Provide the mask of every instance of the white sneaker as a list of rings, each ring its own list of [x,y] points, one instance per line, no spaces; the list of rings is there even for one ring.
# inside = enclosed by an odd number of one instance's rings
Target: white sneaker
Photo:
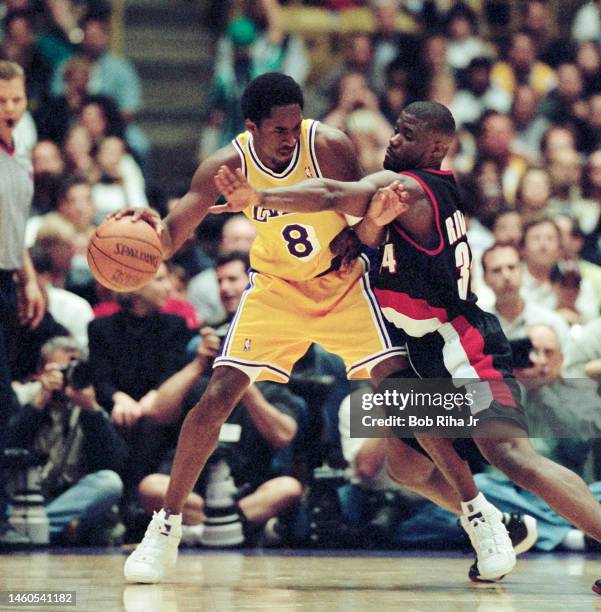
[[[142,541],[130,555],[124,564],[124,577],[129,582],[152,583],[159,582],[163,577],[166,570],[175,564],[178,552],[178,545],[182,536],[181,521],[181,515],[171,515],[167,518],[166,512],[162,509],[157,513],[155,512]]]
[[[482,579],[493,580],[498,579],[512,570],[516,562],[516,555],[506,528],[502,521],[502,513],[489,503],[485,508],[471,514],[460,517],[461,525],[467,533],[477,556],[477,567],[479,575]]]

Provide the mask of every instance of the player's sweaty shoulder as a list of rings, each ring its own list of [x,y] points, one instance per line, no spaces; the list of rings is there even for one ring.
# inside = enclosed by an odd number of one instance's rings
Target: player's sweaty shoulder
[[[325,124],[318,123],[315,139],[315,148],[318,162],[324,177],[340,180],[349,181],[357,181],[361,176],[360,169],[358,164],[356,151],[349,137],[341,131]]]

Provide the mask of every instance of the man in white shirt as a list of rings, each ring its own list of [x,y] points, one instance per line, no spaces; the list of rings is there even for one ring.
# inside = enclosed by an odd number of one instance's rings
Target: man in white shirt
[[[522,264],[519,250],[515,245],[508,243],[496,243],[485,251],[482,257],[482,265],[484,272],[484,280],[494,293],[496,298],[494,306],[488,310],[496,315],[506,335],[510,340],[527,337],[527,328],[539,324],[545,324],[551,327],[556,333],[565,352],[569,342],[569,327],[560,315],[532,300],[526,300],[521,296],[522,280]]]
[[[554,311],[558,305],[557,296],[552,287],[550,275],[561,256],[561,234],[559,229],[551,218],[543,218],[526,224],[523,237],[523,255],[525,266],[522,279],[521,295],[527,303],[534,304]],[[575,305],[582,322],[587,322],[599,316],[599,305],[595,291],[589,280],[584,278],[581,283],[579,292]]]

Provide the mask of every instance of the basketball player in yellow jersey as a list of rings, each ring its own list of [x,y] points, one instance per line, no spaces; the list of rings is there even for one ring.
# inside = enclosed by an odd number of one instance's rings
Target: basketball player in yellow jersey
[[[336,212],[286,214],[255,207],[245,210],[260,232],[251,250],[251,281],[233,321],[204,396],[187,415],[180,433],[164,508],[153,517],[144,539],[125,563],[124,573],[128,582],[159,582],[167,568],[175,563],[181,531],[181,511],[206,461],[216,447],[221,426],[254,380],[287,381],[292,367],[313,341],[344,358],[349,376],[383,378],[406,367],[402,349],[393,346],[370,288],[364,261],[358,258],[347,270],[338,269],[328,243],[346,226],[345,217]],[[310,120],[302,120],[303,95],[296,81],[279,73],[267,73],[252,81],[243,94],[242,105],[247,131],[203,162],[195,173],[190,190],[163,222],[152,211],[136,209],[119,212],[151,223],[161,235],[164,260],[169,258],[202,220],[220,195],[213,179],[221,165],[242,170],[257,188],[288,185],[312,177],[324,177],[345,181],[359,180],[360,174],[353,145],[342,132]],[[442,485],[451,497],[454,493],[441,475]],[[425,460],[416,451],[415,462]]]

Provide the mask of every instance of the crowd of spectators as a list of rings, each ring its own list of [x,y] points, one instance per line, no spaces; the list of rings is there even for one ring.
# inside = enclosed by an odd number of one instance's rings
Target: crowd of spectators
[[[288,29],[285,10],[276,0],[237,1],[216,45],[214,70],[200,149],[203,158],[245,128],[238,101],[246,85],[259,74],[273,70],[289,73],[304,87],[306,114],[349,133],[366,174],[379,169],[399,111],[413,100],[428,98],[448,105],[455,117],[459,132],[444,167],[453,169],[464,195],[469,240],[473,252],[472,285],[483,308],[497,315],[510,341],[531,341],[528,362],[516,368],[538,449],[581,473],[601,500],[600,466],[601,400],[596,383],[601,373],[601,3],[576,3],[566,16],[561,1],[440,3],[432,0],[333,0],[317,3],[323,11],[368,10],[371,22],[345,34],[328,32],[329,60],[320,66],[302,26]],[[135,121],[142,104],[140,80],[132,63],[110,51],[110,4],[96,0],[7,0],[0,35],[0,58],[15,61],[25,69],[29,109],[15,132],[16,148],[32,157],[35,192],[25,238],[48,309],[36,330],[22,329],[10,350],[15,393],[21,406],[12,425],[10,444],[44,453],[43,486],[52,542],[110,544],[139,539],[148,514],[162,506],[180,423],[206,384],[206,376],[248,283],[247,258],[256,230],[241,214],[221,222],[210,218],[142,290],[116,295],[94,283],[85,259],[87,239],[108,213],[127,206],[155,206],[164,212],[177,204],[177,192],[163,204],[147,197],[152,183],[149,142]],[[463,536],[451,515],[398,486],[385,476],[385,440],[350,438],[350,393],[362,391],[346,381],[341,361],[314,346],[295,369],[289,388],[270,383],[252,385],[226,423],[221,446],[227,450],[247,542],[331,545],[424,546],[464,546]],[[539,519],[539,549],[585,549],[585,539],[538,500],[489,472],[478,475],[478,486],[505,512],[528,512]],[[205,473],[184,506],[184,541],[193,546],[203,539]],[[89,363],[85,380],[72,380],[69,365],[74,359]],[[317,520],[308,519],[315,505],[329,509]],[[474,468],[487,470],[475,455]]]

